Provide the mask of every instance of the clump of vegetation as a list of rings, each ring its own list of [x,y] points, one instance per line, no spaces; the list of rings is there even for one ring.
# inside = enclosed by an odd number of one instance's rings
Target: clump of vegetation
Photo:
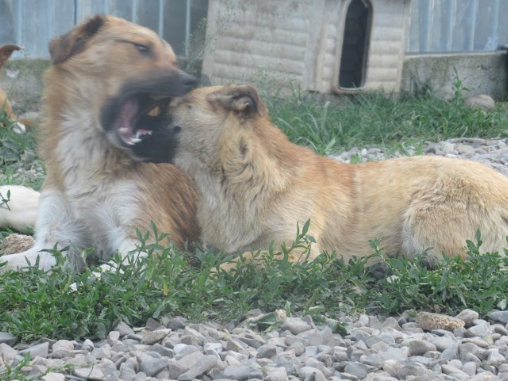
[[[428,269],[419,258],[413,259],[385,257],[376,245],[369,257],[344,261],[334,253],[323,253],[316,261],[293,264],[288,261],[289,253],[296,249],[309,251],[313,240],[307,236],[308,223],[298,233],[292,246],[273,247],[266,253],[256,253],[257,265],[240,261],[235,269],[229,272],[220,269],[219,264],[226,259],[224,254],[196,249],[193,255],[172,246],[164,247],[159,244],[165,236],[154,231],[158,243],[148,244],[149,233],[140,237],[139,252],[148,252],[154,256],[123,264],[118,254],[114,259],[111,271],[102,272],[100,277],[90,269],[79,275],[70,270],[60,251],[51,249],[59,264],[50,272],[41,271],[36,264],[27,270],[18,272],[8,271],[0,277],[0,331],[8,331],[26,340],[34,340],[42,337],[57,338],[104,338],[116,323],[121,320],[133,325],[144,324],[149,317],[184,316],[195,321],[210,319],[221,321],[234,321],[256,307],[268,312],[285,307],[287,312],[299,315],[312,315],[316,321],[337,317],[340,312],[355,313],[360,312],[390,314],[398,313],[408,309],[435,311],[455,314],[465,308],[470,308],[484,314],[493,309],[507,307],[508,283],[505,269],[508,264],[508,259],[496,253],[480,253],[481,237],[476,244],[468,242],[469,250],[467,259],[453,258],[445,259],[432,270]],[[375,277],[374,273],[379,271],[379,266],[369,267],[369,260],[378,258],[383,264],[383,271],[392,277]]]

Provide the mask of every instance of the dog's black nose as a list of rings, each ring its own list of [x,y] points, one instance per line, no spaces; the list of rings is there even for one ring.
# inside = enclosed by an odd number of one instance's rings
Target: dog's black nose
[[[191,75],[185,73],[184,76],[184,78],[182,80],[184,86],[190,90],[187,91],[190,91],[197,87],[198,81],[199,80],[195,77]]]

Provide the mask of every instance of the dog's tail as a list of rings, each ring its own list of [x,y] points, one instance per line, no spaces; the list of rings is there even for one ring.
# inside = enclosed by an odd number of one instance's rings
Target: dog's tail
[[[40,195],[40,193],[32,189],[23,186],[9,185],[0,186],[0,227],[10,227],[22,232],[25,232],[34,227],[36,218]]]

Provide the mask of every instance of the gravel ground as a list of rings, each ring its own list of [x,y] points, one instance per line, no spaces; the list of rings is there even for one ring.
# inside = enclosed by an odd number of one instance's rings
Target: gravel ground
[[[28,351],[33,359],[23,371],[34,377],[42,377],[45,381],[80,380],[140,381],[149,380],[304,380],[308,381],[335,380],[508,380],[508,311],[492,311],[484,321],[475,311],[465,310],[455,317],[420,312],[415,318],[405,314],[398,317],[364,316],[341,316],[338,321],[329,320],[324,325],[316,326],[310,317],[300,318],[286,317],[284,311],[274,311],[280,322],[280,327],[267,333],[257,332],[255,321],[263,316],[260,311],[252,311],[249,317],[239,324],[222,325],[212,322],[193,324],[180,317],[158,321],[150,319],[144,327],[130,327],[121,322],[109,335],[107,339],[99,342],[86,341],[46,340],[31,344],[19,343],[10,333],[0,333],[0,379],[6,364],[12,366],[20,362]],[[508,176],[508,141],[467,138],[429,144],[422,148],[423,154],[465,158],[481,162]],[[334,157],[343,162],[376,160],[418,153],[418,148],[408,146],[404,151],[386,152],[376,147],[350,150]],[[349,327],[347,334],[334,333],[333,329],[339,321]],[[63,371],[65,365],[72,365],[74,369]]]

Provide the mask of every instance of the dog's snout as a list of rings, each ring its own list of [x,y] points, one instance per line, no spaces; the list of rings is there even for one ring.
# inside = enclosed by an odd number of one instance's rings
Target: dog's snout
[[[187,91],[190,91],[197,87],[198,81],[198,79],[197,78],[193,76],[188,74],[184,74],[184,78],[182,80],[184,87],[188,88],[189,90]]]

